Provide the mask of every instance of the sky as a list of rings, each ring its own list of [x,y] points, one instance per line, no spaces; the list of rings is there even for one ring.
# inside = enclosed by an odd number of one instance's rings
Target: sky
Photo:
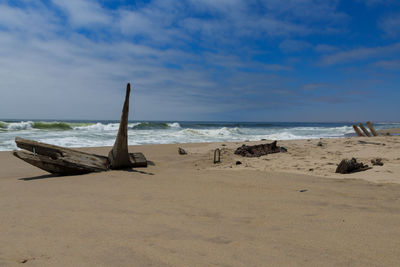
[[[130,120],[210,121],[299,121],[303,122],[400,121],[400,0],[149,0],[144,1],[110,0],[0,0],[0,119],[105,120],[120,119],[126,83],[130,82],[132,86]]]

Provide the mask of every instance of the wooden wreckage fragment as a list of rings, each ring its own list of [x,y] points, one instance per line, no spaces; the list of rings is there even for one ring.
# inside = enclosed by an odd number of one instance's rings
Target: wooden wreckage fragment
[[[286,148],[277,146],[277,141],[275,141],[269,144],[263,144],[250,146],[244,145],[236,149],[235,154],[240,155],[246,157],[258,157],[269,154],[283,152],[287,152]]]
[[[64,175],[68,175],[83,174],[92,172],[107,171],[108,169],[108,158],[103,156],[83,152],[71,149],[56,146],[30,140],[28,140],[16,137],[15,141],[18,147],[29,151],[33,153],[28,153],[24,151],[14,151],[13,155],[39,168],[52,173]]]
[[[357,125],[353,125],[353,128],[357,135],[357,136],[361,137],[365,136],[364,135],[360,130]]]
[[[345,174],[363,171],[368,170],[373,168],[369,166],[359,162],[354,158],[350,159],[352,160],[344,159],[342,160],[337,167],[336,172],[337,173]]]
[[[74,175],[95,172],[107,171],[111,169],[121,169],[135,167],[147,167],[147,161],[145,157],[142,153],[128,153],[128,136],[127,132],[128,126],[129,101],[130,89],[130,84],[128,83],[126,91],[126,95],[121,117],[120,125],[116,140],[112,149],[107,157],[62,147],[16,137],[15,141],[18,147],[31,152],[31,153],[19,150],[12,153],[17,157],[28,163],[53,174],[66,175]]]
[[[373,125],[369,120],[368,122],[366,122],[367,125],[371,132],[373,136],[378,136],[378,135]]]
[[[369,137],[374,136],[378,136],[378,134],[373,125],[369,120],[366,124],[368,127],[370,131],[370,132],[367,130],[365,126],[361,123],[360,123],[357,125],[353,125],[353,128],[358,137],[362,137],[366,136]],[[362,133],[361,131],[362,129]]]

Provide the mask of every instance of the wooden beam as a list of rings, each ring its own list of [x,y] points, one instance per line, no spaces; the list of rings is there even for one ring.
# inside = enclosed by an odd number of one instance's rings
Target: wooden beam
[[[362,123],[359,123],[358,125],[365,134],[366,136],[371,137],[371,135],[368,131],[364,126]]]
[[[114,145],[111,151],[109,152],[108,157],[110,164],[110,169],[119,169],[131,167],[130,155],[128,151],[128,135],[127,131],[128,127],[129,102],[130,90],[130,83],[128,83],[126,90],[126,95],[121,117],[119,129]]]
[[[63,175],[69,175],[82,174],[86,173],[104,171],[108,170],[108,158],[103,156],[92,154],[48,144],[16,137],[15,141],[18,147],[30,151],[31,153],[20,151],[14,151],[13,155],[37,167],[52,173],[55,173]]]
[[[41,155],[34,155],[34,154],[22,151],[14,151],[13,155],[30,164],[41,169],[51,173],[62,175],[73,175],[84,174],[94,172],[104,171],[104,170],[83,164],[76,161],[72,161],[61,158],[53,159],[49,157]]]
[[[356,133],[359,137],[363,137],[364,135],[357,126],[358,125],[353,125],[353,128]]]
[[[130,157],[131,165],[131,167],[147,167],[148,163],[147,164],[147,160],[143,154],[139,152],[135,152],[137,153],[129,153]]]
[[[378,135],[374,127],[370,121],[369,121],[366,123],[371,132],[374,136],[378,136]]]

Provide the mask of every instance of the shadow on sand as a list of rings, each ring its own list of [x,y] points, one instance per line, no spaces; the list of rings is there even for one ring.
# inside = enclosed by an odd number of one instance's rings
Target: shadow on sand
[[[35,176],[33,177],[21,178],[17,180],[25,181],[29,181],[46,179],[64,177],[69,176],[67,175],[66,175],[48,174],[44,174],[46,175]],[[147,172],[134,169],[130,168],[126,169],[122,169],[122,171],[133,172],[139,173],[142,174],[150,175],[154,175],[154,173]],[[82,174],[80,175],[84,175],[86,174]]]
[[[44,174],[46,175],[34,176],[35,177],[21,178],[17,180],[27,181],[36,180],[37,180],[53,178],[61,177],[60,175],[52,174]]]

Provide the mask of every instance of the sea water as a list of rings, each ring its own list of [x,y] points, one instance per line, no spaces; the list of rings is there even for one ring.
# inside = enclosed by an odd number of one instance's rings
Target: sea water
[[[133,121],[128,124],[129,145],[146,144],[160,144],[206,142],[229,141],[242,141],[246,140],[255,141],[263,139],[270,140],[287,140],[344,137],[353,134],[352,123],[315,123],[283,122],[192,122],[186,121],[182,122],[164,121]],[[0,120],[0,150],[5,151],[17,149],[14,140],[16,136],[65,147],[79,147],[112,146],[119,128],[119,121],[47,121],[17,120]],[[400,123],[375,123],[376,129],[400,128]]]

